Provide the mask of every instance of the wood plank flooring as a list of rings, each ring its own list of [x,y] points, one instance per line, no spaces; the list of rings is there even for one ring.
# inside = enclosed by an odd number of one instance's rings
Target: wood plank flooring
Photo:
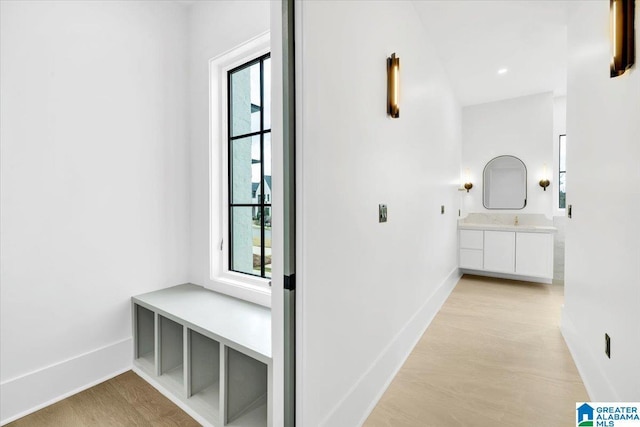
[[[538,425],[553,426],[575,426],[575,402],[590,400],[559,330],[561,304],[563,300],[563,286],[547,285],[468,276],[464,276],[443,306],[365,423],[364,427],[408,427],[507,426],[512,427]]]
[[[8,424],[7,427],[59,427],[112,426],[117,427],[146,426],[163,427],[168,426],[195,427],[200,425],[172,402],[132,371],[129,371],[110,380],[72,396],[27,416]]]
[[[563,287],[556,285],[547,285],[465,276],[453,291],[364,425],[368,427],[447,427],[520,426],[541,425],[557,427],[575,425],[575,402],[589,399],[559,330],[560,308],[563,301]],[[110,380],[9,424],[13,427],[150,426],[199,426],[194,420],[134,373],[130,371]]]

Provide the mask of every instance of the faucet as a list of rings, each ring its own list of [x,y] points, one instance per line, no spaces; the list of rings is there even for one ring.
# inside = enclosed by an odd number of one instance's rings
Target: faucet
[[[519,220],[517,215],[516,214],[514,221],[514,225],[517,226],[519,225]]]

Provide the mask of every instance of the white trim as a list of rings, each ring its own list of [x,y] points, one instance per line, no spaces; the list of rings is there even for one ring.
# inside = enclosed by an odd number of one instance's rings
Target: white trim
[[[228,203],[227,186],[227,146],[226,142],[227,128],[227,119],[226,102],[227,98],[226,75],[228,71],[253,59],[270,52],[270,32],[266,32],[214,58],[209,61],[210,90],[209,99],[210,112],[209,119],[209,177],[210,199],[209,215],[210,227],[209,245],[210,255],[210,268],[209,275],[212,283],[206,287],[216,291],[264,305],[270,306],[270,280],[234,272],[228,270],[228,254],[227,249],[228,212],[226,208]]]
[[[117,342],[88,352],[5,381],[0,384],[0,425],[4,425],[112,378],[132,368],[133,350],[132,337]]]
[[[308,329],[305,319],[307,307],[305,296],[305,282],[307,277],[305,267],[305,240],[306,236],[304,231],[305,217],[302,213],[306,204],[305,190],[306,184],[302,170],[304,155],[306,149],[304,137],[305,122],[304,117],[304,89],[305,71],[303,65],[305,58],[305,51],[303,47],[306,41],[302,30],[305,26],[304,15],[305,2],[301,0],[295,0],[294,7],[294,42],[295,124],[295,209],[296,213],[295,224],[295,234],[296,240],[295,251],[295,272],[296,288],[294,296],[295,302],[295,424],[303,427],[307,408],[303,402],[305,387],[304,372],[308,372],[308,364],[303,350],[306,346],[306,340]]]
[[[412,315],[405,325],[396,335],[378,356],[374,362],[320,424],[320,426],[361,426],[366,420],[430,324],[460,279],[459,268],[454,268],[417,312]]]

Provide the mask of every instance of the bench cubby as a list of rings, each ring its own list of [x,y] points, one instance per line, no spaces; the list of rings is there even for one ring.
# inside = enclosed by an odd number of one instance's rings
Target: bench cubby
[[[271,402],[270,391],[272,369],[271,346],[271,314],[270,309],[216,293],[190,283],[132,297],[132,307],[134,342],[134,371],[177,404],[204,426],[270,427]]]

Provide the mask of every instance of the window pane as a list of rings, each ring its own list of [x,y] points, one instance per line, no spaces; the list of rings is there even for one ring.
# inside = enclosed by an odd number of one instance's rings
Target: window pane
[[[561,172],[559,176],[559,208],[561,209],[565,209],[566,207],[566,173],[562,172]]]
[[[565,135],[561,135],[559,141],[559,149],[560,147],[559,156],[559,170],[562,171],[566,171],[566,137]]]
[[[271,134],[267,132],[264,136],[264,175],[265,186],[264,190],[265,196],[265,203],[271,203],[271,190],[272,186],[271,177],[272,172],[271,171],[272,166],[271,161]]]
[[[250,66],[231,73],[231,110],[230,114],[231,136],[243,135],[260,130],[260,116],[261,112],[260,91],[260,62]]]
[[[566,135],[560,135],[559,140],[559,201],[559,209],[565,209],[566,207],[566,146]]]
[[[261,241],[260,225],[258,210],[260,208],[250,207],[232,207],[230,222],[232,239],[230,269],[234,271],[255,275],[260,275],[260,263]],[[256,255],[257,253],[258,266],[256,271],[255,265],[256,263]],[[256,218],[258,218],[257,225],[256,227]]]
[[[270,60],[266,58],[229,73],[229,159],[229,200],[230,206],[229,225],[230,229],[229,268],[233,271],[264,277],[271,277],[271,166],[270,105],[271,100],[270,83],[271,77]]]
[[[231,171],[231,198],[232,204],[251,204],[260,203],[259,197],[260,193],[261,159],[260,154],[260,136],[247,137],[230,141]]]
[[[264,61],[263,71],[264,91],[264,129],[267,130],[271,128],[271,69],[270,67],[271,63],[271,59],[269,58]]]
[[[271,274],[272,259],[271,238],[272,234],[271,229],[271,207],[266,207],[264,210],[265,237],[264,241],[265,245],[265,257],[264,261],[265,267],[265,277],[270,278],[272,277]]]

